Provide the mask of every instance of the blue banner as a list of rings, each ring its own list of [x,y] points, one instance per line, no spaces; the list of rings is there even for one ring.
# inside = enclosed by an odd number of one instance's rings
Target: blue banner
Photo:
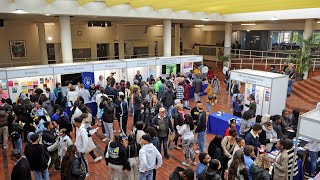
[[[89,89],[90,87],[94,82],[94,73],[92,72],[83,72],[82,75],[82,81],[84,85],[85,89]]]

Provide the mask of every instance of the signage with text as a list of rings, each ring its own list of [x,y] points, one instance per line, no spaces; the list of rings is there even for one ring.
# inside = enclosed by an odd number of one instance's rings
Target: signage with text
[[[174,58],[160,58],[156,60],[156,64],[159,65],[175,64],[180,64],[181,62],[180,57],[176,57]]]
[[[84,65],[68,66],[54,67],[54,74],[70,74],[75,73],[88,72],[92,72],[93,70],[93,66],[90,64],[86,64]]]
[[[257,76],[246,74],[241,73],[237,72],[231,72],[230,79],[246,83],[254,84],[265,87],[271,87],[272,83],[272,79],[259,76]]]
[[[2,79],[6,79],[6,72],[3,68],[1,71],[0,69],[0,81]]]
[[[138,61],[139,60],[135,61],[127,61],[127,68],[134,67],[141,67],[150,66],[154,66],[155,64],[155,60],[153,59],[149,59],[151,60],[144,60],[140,61],[142,60]]]
[[[15,78],[32,77],[36,76],[51,75],[53,74],[53,69],[51,67],[47,67],[47,68],[27,69],[7,70],[7,78],[10,79]]]
[[[188,56],[186,57],[181,57],[181,63],[190,62],[202,62],[203,60],[203,56]]]
[[[114,62],[110,63],[106,63],[94,64],[94,70],[102,70],[117,69],[126,68],[126,62]]]

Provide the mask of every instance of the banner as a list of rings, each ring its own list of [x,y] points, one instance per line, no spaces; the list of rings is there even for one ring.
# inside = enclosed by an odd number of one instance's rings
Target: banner
[[[90,87],[94,82],[94,73],[92,72],[83,72],[82,75],[82,81],[84,85],[85,89],[89,89]]]

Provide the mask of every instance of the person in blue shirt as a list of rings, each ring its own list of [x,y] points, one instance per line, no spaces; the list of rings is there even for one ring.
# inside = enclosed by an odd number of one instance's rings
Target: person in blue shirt
[[[197,180],[199,176],[202,172],[204,170],[208,168],[208,166],[207,166],[211,159],[211,158],[208,153],[205,153],[203,152],[199,154],[199,163],[197,167],[196,168],[196,178]]]
[[[255,156],[254,147],[251,145],[246,145],[243,150],[244,154],[244,158],[246,167],[249,171],[250,170],[252,165],[253,165],[254,162],[253,159]],[[249,180],[252,180],[252,175],[250,171],[249,172]]]
[[[56,103],[55,102],[57,98],[53,92],[52,93],[50,88],[46,88],[46,93],[48,94],[49,98],[49,99],[52,103]]]

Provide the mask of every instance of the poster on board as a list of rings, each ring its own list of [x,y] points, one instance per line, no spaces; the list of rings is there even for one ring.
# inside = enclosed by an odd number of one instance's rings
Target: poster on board
[[[271,99],[270,101],[271,93],[271,88],[265,88],[264,97],[263,106],[262,115],[267,114],[269,114],[269,107],[270,103]]]
[[[262,115],[263,106],[264,96],[264,87],[259,86],[255,86],[255,92],[254,96],[255,94],[256,108],[256,115]]]
[[[244,98],[244,102],[245,104],[249,104],[249,101],[247,99],[251,93],[252,91],[252,84],[246,83],[245,86]],[[244,106],[244,110],[248,110],[248,107]]]

